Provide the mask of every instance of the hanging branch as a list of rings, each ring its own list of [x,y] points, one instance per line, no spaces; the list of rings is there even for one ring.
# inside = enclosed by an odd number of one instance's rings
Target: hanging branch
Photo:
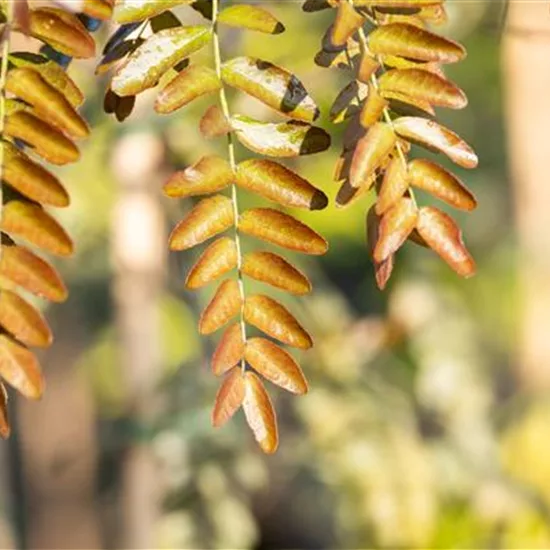
[[[46,211],[45,207],[66,207],[69,203],[69,195],[59,180],[34,158],[38,157],[51,164],[62,165],[79,160],[79,152],[74,141],[88,136],[90,129],[76,110],[83,100],[82,94],[63,68],[72,57],[83,58],[92,57],[95,53],[94,40],[81,20],[92,21],[56,7],[40,7],[30,10],[24,0],[7,0],[3,5],[4,22],[0,79],[0,129],[2,136],[0,151],[2,181],[5,185],[1,192],[0,293],[0,374],[2,379],[28,398],[37,399],[42,395],[44,384],[38,360],[29,347],[48,347],[52,341],[51,329],[38,310],[18,294],[17,288],[54,302],[63,302],[67,297],[66,287],[55,269],[26,245],[60,256],[70,256],[73,252],[73,243],[61,225]],[[9,38],[11,31],[21,32],[43,41],[42,55],[27,52],[10,52]],[[7,438],[10,430],[7,414],[7,396],[4,386],[0,383],[0,434]],[[85,2],[84,10],[91,16],[110,17],[109,3],[96,0]]]
[[[173,112],[200,96],[217,92],[220,104],[209,108],[200,121],[200,130],[206,138],[227,137],[227,160],[217,155],[204,156],[185,170],[175,173],[165,185],[165,194],[176,199],[207,194],[174,229],[170,237],[170,249],[177,251],[190,249],[232,228],[234,235],[219,237],[207,247],[187,275],[186,288],[199,289],[235,270],[238,277],[224,279],[200,317],[198,330],[204,335],[216,332],[237,316],[237,320],[225,330],[212,359],[212,371],[218,376],[224,376],[212,413],[213,426],[222,426],[242,406],[246,419],[262,449],[269,453],[276,451],[278,440],[275,413],[260,376],[296,394],[306,393],[307,385],[303,372],[291,354],[266,337],[249,337],[248,327],[252,326],[274,339],[293,347],[309,349],[313,340],[290,311],[277,301],[264,294],[246,294],[245,278],[250,278],[296,295],[304,295],[312,289],[308,279],[283,257],[270,251],[255,251],[244,255],[241,246],[242,237],[253,237],[284,248],[308,254],[324,254],[329,246],[322,237],[292,216],[274,208],[253,208],[240,212],[237,189],[248,190],[284,207],[315,210],[325,208],[328,202],[324,193],[277,161],[258,158],[235,162],[234,138],[248,149],[263,156],[289,158],[324,151],[331,142],[327,133],[311,124],[319,115],[318,109],[300,81],[291,73],[266,61],[249,57],[239,57],[223,62],[218,27],[226,25],[276,35],[284,30],[282,24],[263,8],[249,5],[233,5],[220,11],[219,0],[193,3],[211,22],[207,25],[184,26],[167,8],[188,2],[149,2],[137,9],[133,2],[123,1],[116,5],[115,16],[122,25],[109,42],[100,71],[110,67],[110,57],[122,60],[114,74],[106,100],[107,108],[120,117],[121,104],[144,90],[162,84],[155,102],[155,110],[163,115]],[[263,122],[230,112],[225,89],[227,85],[254,97],[289,119],[276,122]],[[208,44],[212,45],[214,68],[192,63],[187,58]],[[143,39],[146,30],[153,32]]]
[[[461,45],[427,30],[427,25],[442,23],[446,16],[442,0],[330,0],[323,2],[308,0],[303,7],[307,11],[332,7],[337,7],[336,19],[324,37],[322,50],[315,58],[320,66],[345,68],[354,72],[354,80],[338,95],[330,114],[335,122],[350,121],[344,137],[344,149],[336,170],[336,179],[342,184],[336,200],[339,207],[347,206],[374,188],[377,197],[367,216],[367,234],[378,286],[384,288],[392,272],[395,254],[407,240],[434,250],[460,275],[467,277],[475,273],[475,263],[463,243],[461,232],[452,218],[438,208],[418,205],[413,189],[429,193],[458,209],[473,210],[477,204],[473,195],[455,176],[438,164],[426,159],[408,160],[407,156],[413,144],[444,154],[462,168],[475,168],[478,161],[474,151],[457,135],[437,122],[434,107],[461,109],[467,105],[466,96],[454,83],[445,78],[442,64],[458,62],[465,57],[466,51]]]

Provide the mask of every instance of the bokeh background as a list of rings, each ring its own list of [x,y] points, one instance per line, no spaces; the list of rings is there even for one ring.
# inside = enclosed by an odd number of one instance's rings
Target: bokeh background
[[[60,266],[72,291],[69,302],[46,311],[57,337],[53,348],[42,356],[48,388],[41,403],[11,399],[15,435],[0,446],[0,548],[247,548],[261,550],[295,548],[550,548],[550,267],[550,179],[548,175],[550,104],[550,9],[546,2],[448,1],[450,22],[442,32],[463,42],[470,52],[466,61],[447,70],[470,96],[466,111],[440,113],[441,119],[474,146],[480,158],[480,169],[459,174],[478,196],[480,206],[473,214],[456,215],[478,264],[478,276],[464,282],[430,252],[410,244],[399,253],[396,271],[386,292],[377,291],[365,244],[365,219],[369,198],[344,211],[333,207],[303,216],[332,243],[323,259],[294,258],[311,276],[316,291],[308,298],[289,302],[316,339],[316,347],[299,356],[312,390],[300,399],[270,388],[279,414],[281,445],[275,457],[261,456],[240,412],[223,430],[212,429],[209,416],[218,382],[207,367],[215,341],[199,338],[195,323],[212,290],[197,295],[183,290],[183,278],[194,256],[166,252],[166,235],[191,204],[162,198],[161,184],[174,169],[184,167],[210,151],[223,152],[223,143],[203,141],[196,125],[210,99],[201,100],[169,117],[153,114],[153,95],[144,94],[131,117],[122,126],[101,111],[106,80],[93,77],[93,63],[74,63],[70,70],[89,95],[83,111],[95,129],[79,164],[62,172],[74,200],[62,218],[78,245],[76,258]],[[303,14],[299,2],[263,2],[286,24],[287,32],[274,38],[227,30],[222,34],[226,58],[240,51],[278,63],[298,73],[323,110],[323,123],[335,136],[331,151],[292,163],[333,199],[337,189],[331,178],[343,129],[327,119],[331,103],[348,78],[344,72],[316,67],[312,61],[333,13]],[[232,110],[267,119],[272,114],[252,99],[232,95]],[[187,7],[178,13],[192,21],[196,16]],[[105,41],[108,28],[97,34]]]

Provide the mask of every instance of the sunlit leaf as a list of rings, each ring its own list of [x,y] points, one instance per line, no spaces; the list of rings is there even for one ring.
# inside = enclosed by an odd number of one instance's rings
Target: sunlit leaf
[[[202,334],[209,334],[216,331],[238,314],[242,306],[242,301],[238,282],[234,280],[224,280],[221,284],[212,299],[202,313],[199,322],[199,332]]]
[[[269,208],[256,208],[245,211],[240,217],[238,227],[244,233],[288,249],[312,255],[323,255],[328,249],[328,244],[325,239],[306,225],[288,214]]]
[[[238,260],[236,244],[234,240],[228,237],[221,237],[208,246],[194,265],[189,272],[185,283],[187,288],[192,289],[198,289],[215,280],[235,268]]]
[[[419,234],[426,243],[449,264],[452,269],[458,274],[464,277],[469,277],[475,274],[476,269],[475,262],[466,248],[462,239],[462,232],[458,226],[451,217],[434,207],[424,207],[420,209],[416,228]]]
[[[15,284],[34,294],[54,302],[63,302],[67,297],[67,290],[59,275],[52,266],[26,248],[21,246],[3,246],[0,261],[0,276],[4,277]]]
[[[216,396],[214,407],[212,413],[212,423],[214,427],[221,427],[230,419],[241,406],[245,397],[245,380],[239,368],[235,368],[229,373],[225,377]]]
[[[242,272],[246,275],[254,279],[271,285],[282,290],[298,295],[308,294],[311,290],[311,284],[305,275],[280,256],[271,252],[263,251],[250,252],[245,256],[242,267]]]
[[[231,126],[236,132],[237,137],[241,143],[254,152],[274,157],[294,157],[322,152],[330,146],[330,136],[324,129],[298,121],[292,121],[280,123],[271,123],[261,122],[242,115],[234,115],[231,119]]]
[[[420,69],[407,69],[401,70],[396,69],[385,72],[379,79],[380,91],[384,97],[385,92],[402,94],[417,100],[424,101],[436,106],[446,107],[454,109],[463,109],[467,104],[467,98],[463,91],[453,83],[431,72]]]
[[[175,172],[164,186],[164,193],[170,197],[181,198],[198,195],[208,194],[217,192],[225,188],[232,183],[234,176],[229,163],[220,157],[215,155],[210,155],[201,158],[198,162],[188,167],[184,170]]]
[[[396,143],[397,138],[391,127],[385,123],[379,122],[372,126],[365,136],[362,137],[357,143],[351,164],[349,178],[351,186],[356,188],[372,183],[372,176],[376,170],[388,156],[392,151]]]
[[[7,290],[2,290],[0,293],[0,325],[3,329],[25,345],[40,347],[46,347],[50,345],[52,341],[52,334],[50,328],[41,314],[31,305],[17,294]]]
[[[367,229],[367,239],[369,250],[372,256],[374,255],[374,251],[379,238],[379,232],[381,217],[376,213],[374,204],[369,210],[367,216],[367,221],[366,225]],[[373,258],[375,275],[375,279],[378,287],[381,291],[386,287],[387,283],[391,276],[394,265],[394,255],[391,255],[382,262],[378,262]]]
[[[31,160],[27,155],[8,142],[3,142],[4,152],[4,157],[3,178],[9,185],[28,198],[42,204],[63,207],[69,205],[69,198],[68,193],[56,177],[40,165]]]
[[[331,30],[330,38],[331,42],[334,46],[341,47],[345,46],[349,38],[364,24],[365,20],[355,9],[351,3],[347,0],[340,0],[338,5],[337,14]]]
[[[240,163],[236,171],[236,182],[239,186],[263,196],[273,201],[285,206],[317,210],[325,208],[328,203],[328,199],[324,193],[312,185],[306,180],[282,165],[270,160],[260,159],[251,159]]]
[[[227,328],[224,333],[213,355],[211,364],[213,373],[217,376],[222,375],[240,362],[244,355],[245,345],[243,341],[241,323],[234,323]]]
[[[279,34],[284,32],[285,28],[283,24],[274,17],[271,13],[264,9],[253,5],[238,4],[229,6],[222,10],[218,17],[218,22],[229,26],[248,29],[270,34]]]
[[[114,13],[114,17],[115,21],[121,24],[125,24],[134,22],[143,21],[156,15],[179,5],[191,3],[192,0],[118,0],[115,6]]]
[[[381,96],[376,87],[370,84],[368,90],[368,94],[360,113],[360,123],[364,128],[368,128],[374,125],[380,118],[383,112],[388,106],[388,102]]]
[[[9,421],[8,410],[8,396],[4,384],[0,383],[0,436],[5,439],[9,437],[11,430]]]
[[[458,178],[441,166],[431,161],[424,159],[414,159],[409,164],[409,171],[410,183],[415,187],[430,193],[440,199],[457,208],[465,210],[472,210],[476,208],[477,202],[474,196],[462,183]]]
[[[455,133],[434,121],[416,117],[402,117],[395,120],[393,124],[396,132],[402,137],[424,146],[431,150],[434,150],[446,154],[450,159],[463,168],[475,168],[478,163],[478,159],[475,153],[470,146]]]
[[[252,338],[247,341],[245,352],[245,359],[258,373],[273,383],[295,394],[303,394],[307,392],[308,388],[307,383],[301,368],[290,354],[274,343],[264,338]]]
[[[247,422],[254,434],[256,440],[264,452],[268,454],[272,454],[277,450],[278,442],[278,437],[276,416],[270,399],[260,379],[253,372],[247,371],[244,376],[245,380],[245,396],[242,404],[245,414]]]
[[[388,54],[427,62],[431,61],[441,63],[454,63],[463,59],[466,55],[466,51],[460,44],[411,24],[401,22],[382,25],[370,32],[368,39],[368,45],[371,52],[375,54]]]
[[[171,250],[182,250],[190,248],[207,240],[233,226],[235,221],[232,201],[228,197],[218,195],[202,199],[180,223],[175,227],[170,236],[169,241]]]
[[[7,117],[5,124],[5,134],[21,140],[33,147],[35,153],[40,156],[45,160],[53,164],[61,165],[77,161],[80,156],[79,150],[74,143],[57,130],[31,113],[26,111],[19,111]]]
[[[159,32],[150,37],[129,56],[127,62],[116,71],[111,84],[112,90],[119,96],[135,95],[149,88],[154,87],[165,73],[189,55],[205,46],[211,38],[211,32],[209,26],[190,26],[167,29]]]
[[[0,337],[0,377],[26,397],[32,399],[39,399],[43,393],[44,383],[39,364],[34,354],[24,346],[16,342],[3,333]]]
[[[224,82],[256,98],[281,113],[301,121],[310,122],[316,119],[319,114],[319,109],[301,82],[291,73],[266,61],[249,57],[238,57],[224,63],[222,67],[222,78]]]
[[[244,317],[247,322],[272,337],[291,346],[306,349],[312,347],[313,343],[310,336],[291,313],[281,304],[268,296],[258,294],[246,297],[244,309]]]
[[[220,137],[229,133],[232,129],[230,122],[226,118],[218,105],[213,105],[208,108],[200,120],[199,126],[201,134],[207,139],[212,139],[216,137]]]
[[[155,111],[162,114],[170,113],[184,106],[199,97],[220,90],[221,83],[213,69],[200,65],[191,65],[183,70],[160,91],[155,102]]]
[[[73,244],[70,238],[60,224],[39,206],[32,203],[15,200],[11,200],[3,206],[1,222],[0,226],[2,231],[14,237],[19,237],[41,249],[60,256],[70,256],[73,252]]]
[[[92,37],[78,18],[77,16],[62,9],[47,7],[41,7],[31,11],[30,16],[29,33],[33,36],[48,44],[61,53],[71,57],[80,58],[89,58],[95,56],[95,43]]]
[[[398,154],[392,160],[386,170],[384,176],[379,192],[375,208],[378,215],[382,215],[402,198],[409,186],[409,176],[407,168]]]
[[[418,217],[418,210],[413,200],[409,197],[403,197],[396,202],[383,216],[380,222],[378,240],[375,247],[373,255],[375,261],[379,263],[383,262],[396,252],[406,240],[409,235],[416,225]]]

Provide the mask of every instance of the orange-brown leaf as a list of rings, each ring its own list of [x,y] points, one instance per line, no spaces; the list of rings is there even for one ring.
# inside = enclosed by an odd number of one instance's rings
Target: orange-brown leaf
[[[8,412],[8,396],[4,384],[0,383],[0,436],[5,439],[9,437],[11,431],[10,426]]]
[[[373,256],[375,261],[379,263],[383,262],[397,251],[405,241],[411,232],[415,227],[418,217],[418,210],[411,197],[403,197],[396,202],[383,216],[380,223],[378,240],[375,247]]]
[[[405,193],[409,186],[409,178],[406,167],[398,154],[391,161],[385,172],[376,203],[376,213],[381,216],[398,201]]]
[[[357,79],[364,83],[369,83],[372,76],[379,69],[380,65],[378,61],[372,56],[367,52],[362,52],[361,58],[357,73]]]
[[[63,94],[50,85],[38,72],[31,68],[12,68],[8,73],[6,83],[6,90],[14,94],[21,99],[34,107],[36,113],[49,122],[59,128],[70,136],[76,138],[83,138],[89,136],[89,129],[85,121],[76,111]]]
[[[2,231],[12,236],[21,238],[41,249],[60,256],[70,256],[73,252],[73,244],[70,238],[60,224],[39,206],[32,203],[13,200],[4,205],[0,227]]]
[[[279,255],[270,252],[262,251],[252,252],[245,256],[241,271],[246,275],[254,279],[271,285],[275,287],[297,295],[308,294],[311,290],[311,284],[306,276],[287,261]]]
[[[395,69],[388,71],[379,78],[380,92],[383,97],[386,92],[402,94],[410,97],[416,100],[425,101],[432,105],[456,109],[463,109],[468,103],[465,93],[452,82],[444,78],[429,71],[413,68],[411,69]]]
[[[430,193],[440,199],[457,208],[465,210],[472,210],[476,208],[477,204],[475,197],[463,184],[458,178],[441,166],[431,161],[424,159],[414,159],[409,164],[409,173],[411,185]]]
[[[380,118],[384,110],[388,106],[388,102],[381,96],[376,87],[370,84],[368,90],[368,95],[362,107],[360,115],[360,123],[364,128],[368,128],[375,124]]]
[[[183,198],[191,196],[215,193],[225,188],[232,183],[234,177],[229,163],[221,157],[214,155],[209,155],[202,158],[194,164],[181,171],[175,172],[164,186],[164,192],[167,196],[175,198]]]
[[[240,163],[236,171],[236,183],[240,186],[285,206],[317,210],[325,208],[329,202],[324,193],[312,185],[306,180],[287,168],[273,161],[264,159],[251,159]]]
[[[217,195],[201,200],[181,222],[175,227],[170,236],[169,241],[171,250],[182,250],[191,248],[226,230],[234,224],[234,214],[232,201],[227,197],[220,195]]]
[[[388,281],[393,271],[394,263],[394,255],[391,255],[382,262],[378,262],[373,258],[376,284],[381,291],[386,287]],[[369,210],[367,216],[367,240],[370,253],[373,256],[374,250],[379,237],[379,230],[381,218],[377,214],[375,210],[375,204]]]
[[[223,136],[229,133],[232,129],[229,121],[225,117],[221,109],[218,105],[212,105],[206,110],[199,123],[199,128],[202,135],[207,139],[211,139]]]
[[[186,105],[198,97],[220,90],[221,83],[214,70],[208,67],[200,65],[191,65],[184,69],[163,88],[159,93],[155,102],[155,111],[162,114],[168,114]]]
[[[210,334],[216,331],[224,325],[233,317],[238,314],[242,306],[242,301],[238,282],[234,280],[224,280],[221,284],[213,297],[202,313],[199,322],[199,332],[202,334]]]
[[[270,399],[261,381],[255,373],[249,371],[244,374],[245,394],[242,405],[249,426],[253,432],[256,440],[264,452],[268,454],[272,454],[277,450],[278,442],[278,437],[276,415]]]
[[[61,165],[77,161],[80,156],[78,149],[73,142],[60,132],[48,124],[31,113],[26,111],[19,111],[14,113],[6,118],[5,129],[6,134],[23,141],[27,143],[33,147],[33,152],[40,156],[52,164]]]
[[[270,336],[277,339],[286,344],[303,349],[308,349],[314,345],[310,336],[291,313],[282,304],[267,296],[258,294],[256,295],[248,296],[245,301],[244,312],[244,317],[246,321]]]
[[[403,22],[397,22],[379,26],[369,34],[368,41],[369,48],[372,53],[398,56],[419,61],[443,63],[454,63],[463,59],[466,55],[466,50],[460,44],[414,25]]]
[[[291,355],[283,349],[269,340],[262,338],[252,338],[247,341],[245,353],[245,359],[257,372],[273,383],[295,394],[303,394],[307,392],[308,388],[307,382],[301,368]]]
[[[3,179],[12,187],[20,193],[30,199],[40,203],[59,207],[63,207],[68,205],[70,201],[68,193],[56,177],[40,165],[31,160],[27,155],[8,142],[3,142],[4,152],[4,162]]]
[[[244,233],[288,249],[312,255],[323,255],[328,249],[328,243],[323,237],[304,224],[288,214],[269,208],[256,208],[245,211],[240,217],[238,227]]]
[[[365,22],[364,18],[359,14],[348,0],[340,0],[335,20],[331,30],[330,40],[332,44],[337,47],[341,47],[345,46],[348,40]]]
[[[395,120],[393,124],[396,131],[400,136],[408,140],[421,144],[429,149],[444,153],[453,161],[460,166],[464,168],[475,168],[478,163],[478,159],[475,153],[470,146],[455,133],[434,121],[416,117],[402,117]]]
[[[16,342],[7,335],[3,334],[0,337],[0,377],[26,397],[32,399],[37,399],[41,397],[44,387],[44,383],[39,364],[34,354],[24,346]]]
[[[0,276],[4,277],[15,284],[36,295],[54,302],[63,302],[67,297],[67,290],[62,280],[56,270],[44,260],[36,255],[26,248],[21,246],[3,246],[0,261]]]
[[[230,419],[241,406],[245,397],[245,380],[239,368],[235,368],[227,374],[222,383],[216,396],[214,407],[212,413],[212,423],[214,427],[221,427]]]
[[[33,36],[52,46],[54,49],[68,56],[78,58],[89,58],[95,56],[95,43],[93,38],[78,18],[77,16],[62,9],[47,7],[42,7],[30,11],[30,18],[29,33]]]
[[[349,177],[351,186],[357,188],[372,183],[372,176],[377,168],[384,162],[393,149],[397,139],[392,127],[385,123],[379,122],[372,126],[365,136],[359,139],[352,158]]]
[[[222,375],[240,362],[244,355],[245,347],[242,336],[242,330],[241,323],[237,322],[228,327],[224,333],[213,355],[211,364],[212,370],[216,376]]]
[[[185,284],[188,289],[198,289],[215,280],[236,267],[238,259],[237,254],[237,248],[234,240],[228,237],[221,237],[208,246],[188,273]]]
[[[51,331],[46,321],[36,308],[15,293],[7,290],[0,291],[0,325],[3,329],[25,345],[40,347],[46,347],[50,345],[52,341],[52,336]]]
[[[451,217],[434,207],[424,207],[420,209],[416,228],[419,234],[430,247],[445,260],[456,273],[464,277],[469,277],[475,274],[476,268],[474,261],[464,244],[461,230]]]

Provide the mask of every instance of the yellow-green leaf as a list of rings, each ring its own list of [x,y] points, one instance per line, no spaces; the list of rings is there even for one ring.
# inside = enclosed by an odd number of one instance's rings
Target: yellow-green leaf
[[[116,72],[112,80],[111,88],[119,96],[135,95],[149,88],[154,87],[165,73],[185,58],[205,46],[211,38],[211,32],[209,27],[204,25],[165,29],[151,36],[130,55],[127,60]]]
[[[294,157],[322,152],[330,147],[330,136],[324,129],[299,121],[292,121],[280,123],[267,123],[258,121],[242,115],[234,115],[231,119],[231,125],[241,143],[254,152],[273,157]]]
[[[115,6],[114,13],[114,20],[120,24],[126,24],[136,22],[143,21],[179,5],[192,3],[193,0],[118,0]]]
[[[224,82],[256,98],[284,115],[307,122],[315,120],[319,115],[319,110],[303,85],[292,73],[269,62],[249,57],[238,57],[224,63],[222,67],[222,78]]]
[[[229,26],[248,29],[270,34],[279,34],[284,32],[285,28],[283,24],[274,17],[271,13],[264,9],[254,5],[238,4],[237,5],[229,6],[222,10],[218,17],[218,22]]]

